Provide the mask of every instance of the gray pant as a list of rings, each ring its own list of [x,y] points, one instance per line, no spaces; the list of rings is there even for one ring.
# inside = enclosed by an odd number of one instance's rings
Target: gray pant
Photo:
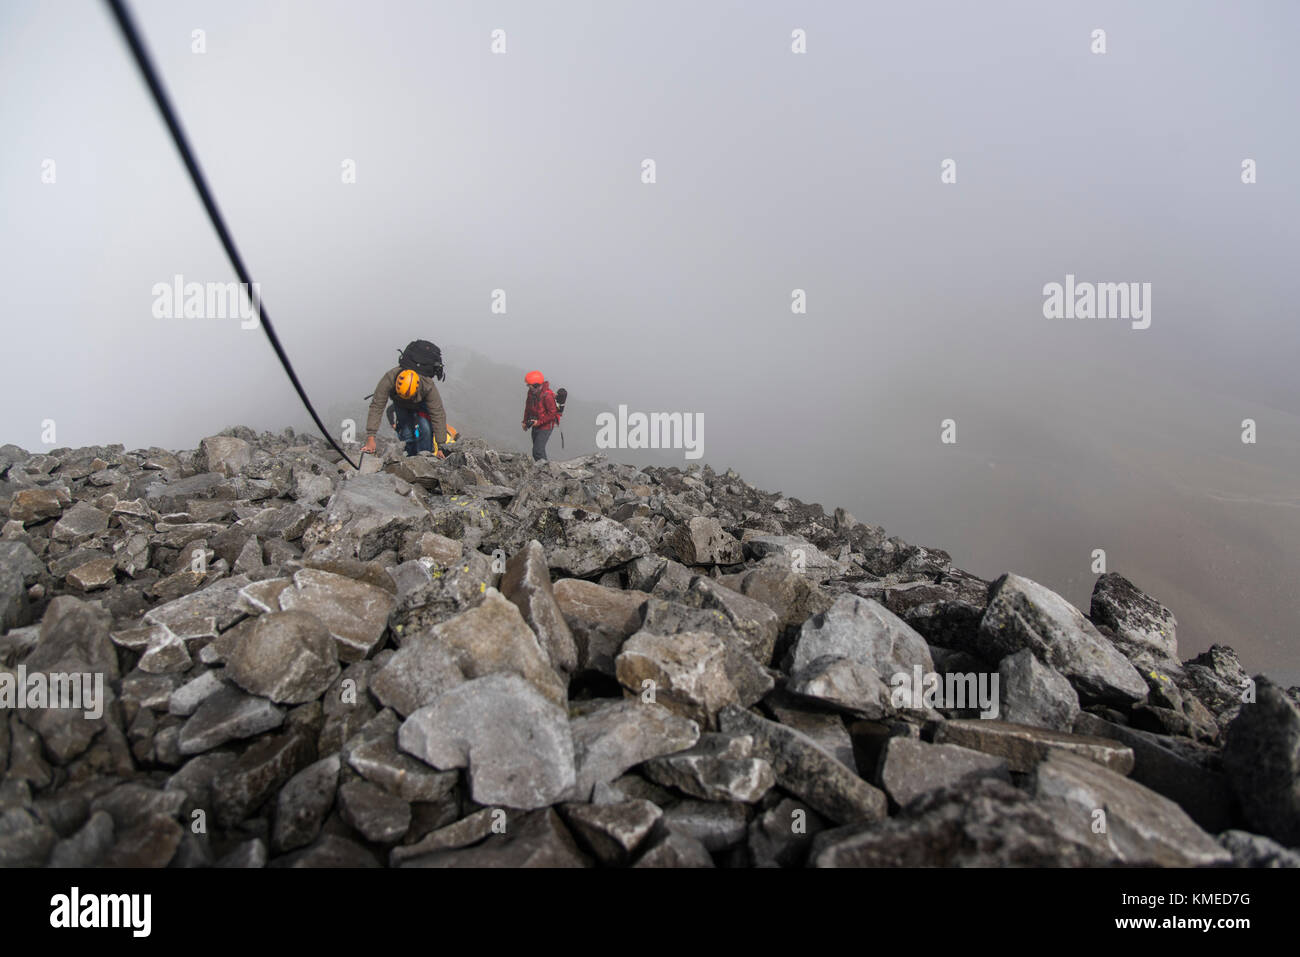
[[[543,460],[547,460],[546,447],[553,429],[546,429],[532,428],[532,454],[535,461]]]

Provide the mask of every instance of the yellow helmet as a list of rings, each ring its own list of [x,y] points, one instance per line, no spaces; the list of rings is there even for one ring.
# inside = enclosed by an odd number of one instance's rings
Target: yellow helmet
[[[413,400],[418,396],[420,382],[418,374],[412,370],[402,370],[397,377],[395,385],[396,396],[404,400]]]

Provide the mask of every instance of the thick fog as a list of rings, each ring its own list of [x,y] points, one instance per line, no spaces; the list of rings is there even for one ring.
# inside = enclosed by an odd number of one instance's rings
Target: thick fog
[[[756,485],[849,511],[912,542],[947,549],[957,564],[988,579],[1010,569],[1043,582],[1087,610],[1095,552],[1175,611],[1184,657],[1222,641],[1237,648],[1248,670],[1299,682],[1300,381],[1295,374],[1300,235],[1300,67],[1293,51],[1300,9],[1291,2],[1040,3],[662,2],[373,3],[136,0],[133,9],[269,311],[306,387],[337,431],[410,338],[431,338],[445,349],[450,419],[525,448],[522,372],[537,367],[574,395],[565,452],[594,449],[599,410],[703,414],[703,457],[657,454],[654,460],[735,468]],[[235,318],[189,318],[159,302],[158,284],[233,282],[234,276],[104,4],[7,0],[0,8],[0,274],[6,302],[0,440],[32,449],[105,443],[186,448],[230,424],[276,430],[310,424],[260,331]],[[1047,285],[1137,283],[1132,317],[1047,318]]]

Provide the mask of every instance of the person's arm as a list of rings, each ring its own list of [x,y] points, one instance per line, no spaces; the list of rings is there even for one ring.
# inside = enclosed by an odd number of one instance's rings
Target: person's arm
[[[391,397],[395,382],[394,370],[389,370],[379,381],[377,385],[369,407],[366,425],[367,439],[377,434],[385,405]]]
[[[439,450],[445,442],[447,433],[445,411],[438,391],[431,378],[423,381],[428,381],[428,388],[424,400],[424,408],[429,418],[432,435]]]

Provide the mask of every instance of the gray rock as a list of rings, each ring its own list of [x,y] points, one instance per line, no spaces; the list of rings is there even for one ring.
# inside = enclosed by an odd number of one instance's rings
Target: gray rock
[[[532,628],[548,658],[550,666],[562,676],[571,674],[578,668],[577,650],[573,636],[556,602],[551,583],[545,554],[540,543],[532,539],[507,564],[500,588],[502,595],[517,606],[527,624]]]
[[[625,865],[664,814],[658,806],[647,800],[636,799],[606,805],[566,804],[560,807],[561,814],[579,843],[601,863],[610,866]]]
[[[732,672],[740,656],[730,655],[727,640],[709,632],[685,632],[667,636],[640,631],[626,641],[615,662],[616,675],[621,685],[637,696],[653,692],[653,701],[704,726],[716,726],[715,716],[720,709],[729,704],[751,704],[769,690],[758,674],[743,677],[740,682],[733,681]]]
[[[1227,781],[1218,769],[1217,751],[1188,742],[1181,744],[1173,739],[1114,723],[1085,712],[1079,715],[1073,728],[1076,733],[1114,740],[1132,749],[1135,762],[1129,777],[1179,804],[1188,815],[1207,831],[1218,832],[1229,826],[1232,818],[1232,799]]]
[[[112,817],[106,811],[95,811],[75,834],[57,843],[50,854],[48,866],[54,868],[85,868],[98,866],[115,843],[115,830]]]
[[[405,860],[402,866],[447,868],[474,867],[530,868],[585,867],[591,863],[580,851],[553,808],[542,808],[511,821],[504,834],[493,833],[476,845],[460,849],[442,850]]]
[[[576,771],[575,796],[582,801],[589,800],[596,786],[613,781],[629,768],[656,757],[688,748],[696,743],[700,735],[699,724],[670,711],[661,705],[635,698],[606,701],[570,721]]]
[[[558,800],[575,783],[574,748],[565,711],[541,695],[534,686],[516,674],[499,673],[465,682],[409,716],[399,729],[398,747],[439,770],[467,767],[471,794],[478,803],[525,809],[542,808]]]
[[[1241,807],[1244,820],[1255,831],[1289,846],[1300,845],[1300,711],[1283,690],[1261,675],[1256,678],[1256,701],[1243,706],[1226,731],[1223,752],[1223,765],[1232,789]]]
[[[846,826],[823,831],[815,837],[809,855],[810,867],[1092,867],[1115,863],[1103,846],[1092,844],[1089,830],[1066,818],[1057,806],[1040,805],[1014,786],[993,778],[980,778],[953,788],[930,792],[906,807],[900,814],[881,824]]]
[[[1039,660],[1030,649],[1026,648],[1002,659],[999,665],[1000,707],[998,717],[1009,722],[1062,731],[1071,731],[1080,710],[1078,695],[1067,679]]]
[[[845,565],[827,555],[810,542],[798,536],[752,534],[747,532],[743,539],[746,552],[762,563],[778,568],[795,572],[817,582],[844,574]]]
[[[407,832],[411,822],[411,809],[409,804],[367,781],[351,781],[338,788],[338,801],[342,819],[371,842],[381,844],[393,844]]]
[[[28,595],[28,576],[34,581],[42,567],[35,555],[27,545],[20,541],[0,541],[0,633],[27,623],[31,617]]]
[[[1114,740],[1036,728],[995,720],[963,719],[942,722],[935,731],[934,742],[940,744],[954,744],[1004,758],[1012,772],[1030,772],[1051,753],[1062,751],[1079,755],[1120,774],[1127,774],[1134,766],[1134,757],[1132,749]]]
[[[652,780],[662,785],[675,788],[689,795],[708,801],[755,803],[777,782],[769,762],[753,755],[753,739],[747,735],[712,734],[704,734],[692,748],[653,759],[645,763],[643,771]]]
[[[61,516],[62,504],[54,490],[46,488],[27,488],[18,490],[12,497],[8,511],[9,517],[26,525],[37,523],[46,519]]]
[[[269,852],[266,844],[261,838],[255,838],[239,844],[214,863],[214,867],[225,869],[256,869],[266,867],[269,857]]]
[[[1090,616],[1095,624],[1108,627],[1116,634],[1118,647],[1130,657],[1135,657],[1127,649],[1145,650],[1159,657],[1173,661],[1177,661],[1176,620],[1169,610],[1137,588],[1131,581],[1116,573],[1105,573],[1098,578],[1091,597]]]
[[[362,776],[404,802],[437,802],[454,789],[459,779],[457,771],[433,771],[425,764],[397,751],[395,735],[379,735],[354,745],[349,743],[346,755],[347,764]]]
[[[167,866],[177,854],[186,833],[178,822],[171,817],[163,814],[154,814],[145,817],[126,831],[118,833],[114,845],[102,860],[101,866],[109,868],[159,868]]]
[[[51,530],[51,537],[54,541],[74,545],[79,545],[106,533],[110,515],[84,502],[77,502],[65,512]]]
[[[1026,648],[1044,663],[1065,676],[1084,700],[1128,705],[1146,699],[1146,683],[1128,660],[1076,609],[1057,594],[1037,583],[1013,574],[1005,574],[992,587],[988,606],[981,621],[977,639],[979,655],[989,660],[998,660]]]
[[[80,565],[69,572],[66,579],[69,586],[83,592],[100,590],[108,587],[116,582],[116,559],[112,557],[103,557]]]
[[[716,518],[696,516],[683,523],[667,540],[681,562],[687,565],[734,565],[744,561],[744,550],[740,542],[724,530]]]
[[[413,496],[400,494],[404,486],[408,492],[410,487],[393,476],[383,473],[352,477],[339,485],[315,524],[304,533],[302,539],[309,555],[356,558],[366,562],[387,549],[400,549],[404,534],[426,530],[429,519],[428,510]]]
[[[42,822],[27,808],[11,808],[0,812],[0,867],[10,868],[23,867],[36,867],[44,865],[57,841],[57,835],[52,828]]]
[[[197,591],[153,608],[144,615],[144,623],[164,625],[178,635],[186,633],[194,621],[210,620],[215,630],[213,634],[227,629],[246,616],[247,612],[239,600],[239,591],[250,582],[244,575],[235,575],[215,582]]]
[[[336,642],[339,660],[350,662],[369,657],[378,646],[387,627],[389,615],[395,605],[393,596],[384,589],[340,575],[312,568],[305,568],[293,574],[294,588],[281,591],[278,596],[280,607],[286,610],[298,610],[310,613],[323,623]]]
[[[324,834],[309,846],[272,860],[268,866],[274,868],[371,868],[381,866],[379,861],[367,850],[356,842],[334,834]]]
[[[735,706],[727,706],[719,714],[719,723],[723,732],[749,735],[754,739],[755,753],[771,763],[780,787],[803,800],[833,822],[878,821],[886,817],[886,796],[837,760],[810,738],[796,730],[767,720]]]
[[[807,576],[776,565],[764,565],[739,573],[721,576],[717,581],[722,585],[760,602],[772,610],[777,617],[779,629],[797,628],[814,615],[827,612],[833,603],[833,598]]]
[[[747,841],[752,867],[802,867],[815,835],[825,829],[825,824],[819,815],[807,805],[788,797],[781,797],[775,804],[759,811],[750,822]]]
[[[217,823],[224,827],[230,827],[240,822],[272,796],[299,771],[315,760],[315,748],[309,736],[297,730],[261,738],[246,749],[226,772],[214,779],[212,786],[212,804]]]
[[[195,754],[215,748],[229,741],[251,737],[279,726],[284,721],[284,712],[267,699],[247,694],[234,686],[227,686],[206,698],[181,729],[179,742],[181,754]]]
[[[518,545],[530,539],[537,539],[544,548],[550,569],[569,577],[589,577],[619,566],[650,552],[649,544],[619,523],[588,510],[563,506],[540,509],[521,530],[523,538]]]
[[[515,607],[493,588],[487,588],[481,604],[435,627],[433,631],[435,638],[451,651],[463,674],[470,679],[503,672],[515,673],[527,680],[547,699],[561,706],[567,703],[567,687],[552,668],[536,637]]]
[[[170,714],[185,717],[191,716],[206,699],[224,687],[223,672],[219,669],[204,671],[170,693],[167,700],[167,709]]]
[[[1012,783],[1005,759],[959,746],[942,744],[930,744],[897,735],[886,742],[877,773],[877,782],[897,805],[904,806],[924,794],[947,787],[957,787],[976,778],[993,777]]]
[[[640,628],[642,606],[650,596],[645,592],[611,588],[578,579],[563,578],[553,584],[553,592],[556,603],[574,639],[577,653],[577,668],[581,671],[597,671],[612,677],[615,672],[614,661],[626,640]]]
[[[870,719],[893,713],[889,691],[895,675],[906,675],[910,681],[917,667],[924,675],[934,671],[934,664],[924,639],[880,603],[849,594],[841,595],[827,612],[811,617],[801,629],[790,660],[791,690]]]
[[[466,680],[457,662],[455,653],[434,634],[410,637],[369,680],[372,692],[382,705],[393,708],[399,715],[406,716],[431,703],[443,694]]]
[[[340,755],[336,753],[304,767],[291,777],[277,795],[271,844],[278,851],[288,851],[308,845],[315,841],[333,805],[341,767]]]
[[[663,824],[671,831],[687,835],[700,841],[710,853],[720,853],[744,841],[746,837],[751,811],[744,803],[718,803],[707,801],[685,800],[673,805],[664,811]]]
[[[1230,863],[1230,855],[1209,835],[1203,831],[1173,802],[1136,782],[1107,770],[1078,755],[1057,751],[1048,756],[1038,767],[1035,780],[1035,794],[1040,798],[1056,798],[1073,811],[1079,821],[1092,829],[1093,840],[1103,845],[1107,855],[1129,864],[1179,867],[1220,866]]]
[[[701,841],[679,830],[667,830],[662,837],[653,840],[633,866],[637,868],[711,868],[715,866],[707,848]]]
[[[1300,868],[1300,852],[1292,851],[1266,837],[1239,830],[1226,830],[1217,837],[1220,845],[1232,855],[1234,866],[1254,868]]]
[[[837,714],[800,708],[785,696],[774,694],[764,700],[763,707],[769,710],[777,722],[800,732],[808,737],[839,762],[850,768],[855,767],[854,750],[852,738],[841,717]]]
[[[235,437],[218,435],[202,439],[196,464],[206,472],[219,473],[229,477],[237,475],[250,464],[252,453],[250,443]]]
[[[303,611],[289,610],[264,614],[243,634],[227,658],[224,676],[246,690],[280,704],[298,704],[319,698],[340,674],[337,647],[329,629],[314,615]]]

